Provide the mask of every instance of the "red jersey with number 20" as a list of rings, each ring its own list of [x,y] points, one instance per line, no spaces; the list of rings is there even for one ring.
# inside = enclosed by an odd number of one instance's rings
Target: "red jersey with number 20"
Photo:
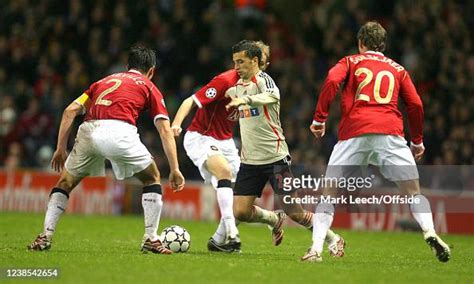
[[[230,98],[226,98],[225,94],[228,89],[236,84],[239,79],[237,72],[233,69],[220,74],[213,78],[210,82],[195,93],[192,97],[199,109],[196,112],[192,122],[187,131],[195,131],[203,135],[210,136],[216,139],[221,140],[229,139],[233,137],[233,129],[239,118],[238,109],[234,108],[228,112],[225,108],[226,104],[230,102]]]
[[[159,90],[148,78],[137,71],[132,69],[127,72],[113,74],[98,81],[92,84],[85,93],[89,98],[89,106],[85,117],[85,121],[92,120],[97,120],[112,119],[124,121],[132,125],[136,125],[136,121],[141,111],[148,109],[153,120],[161,118],[169,120],[169,118],[162,94]]]
[[[322,88],[313,119],[318,122],[325,122],[328,116],[329,108],[342,82],[344,85],[341,100],[341,118],[338,136],[339,140],[345,140],[365,134],[382,134],[404,136],[402,115],[398,108],[399,95],[403,100],[407,109],[411,140],[416,144],[422,143],[423,115],[423,106],[420,98],[407,71],[402,66],[378,52],[369,51],[362,54],[344,57],[330,70]]]

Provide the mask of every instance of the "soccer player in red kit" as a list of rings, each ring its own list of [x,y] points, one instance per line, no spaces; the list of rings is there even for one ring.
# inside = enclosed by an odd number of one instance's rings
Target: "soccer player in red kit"
[[[184,100],[178,111],[172,124],[172,128],[176,137],[182,132],[181,124],[194,106],[199,107],[184,137],[184,147],[188,156],[198,168],[206,183],[211,183],[216,190],[218,203],[221,214],[221,218],[218,228],[208,242],[209,251],[234,252],[240,252],[240,241],[233,212],[233,194],[232,185],[240,166],[240,157],[233,138],[233,130],[239,119],[239,112],[235,109],[228,112],[224,106],[231,100],[225,97],[226,91],[237,83],[239,77],[235,69],[231,69],[216,76],[207,84],[190,97]],[[269,47],[262,42],[257,42],[264,54],[260,63],[260,68],[264,69],[268,66]]]
[[[359,31],[357,37],[360,54],[345,57],[331,68],[322,88],[310,130],[318,138],[324,136],[326,122],[330,106],[340,86],[344,83],[341,100],[341,111],[342,115],[339,127],[338,142],[335,146],[328,163],[326,177],[347,177],[346,166],[365,166],[369,164],[377,166],[384,177],[396,183],[400,190],[410,196],[416,196],[420,202],[410,204],[411,211],[423,231],[424,237],[440,261],[445,262],[450,259],[450,249],[435,232],[429,201],[420,193],[419,178],[415,160],[419,160],[424,153],[423,138],[423,108],[421,100],[407,71],[400,65],[382,54],[385,48],[386,31],[378,22],[367,22]],[[326,232],[330,228],[334,213],[334,205],[329,203],[319,203],[313,221],[313,244],[301,260],[318,262],[322,260],[321,255]],[[409,148],[404,137],[402,115],[397,106],[400,97],[406,105],[410,129],[411,143]],[[334,195],[336,190],[327,188],[323,194]]]
[[[70,193],[85,176],[104,175],[104,159],[110,160],[115,177],[120,180],[134,176],[143,183],[142,205],[144,209],[145,231],[141,251],[162,254],[171,254],[171,251],[163,246],[157,233],[162,206],[162,191],[159,172],[153,158],[141,141],[137,132],[136,121],[141,111],[148,109],[161,138],[170,167],[169,181],[175,191],[183,190],[185,180],[179,169],[175,141],[162,94],[154,84],[150,81],[154,74],[156,62],[156,56],[153,50],[140,46],[133,46],[129,52],[127,72],[113,74],[94,83],[77,99],[66,108],[63,114],[58,135],[57,148],[52,158],[52,168],[61,173],[60,179],[51,192],[44,223],[44,231],[29,245],[27,249],[39,251],[50,249],[53,235],[59,218],[66,209]],[[66,151],[67,142],[75,116],[86,113],[84,121],[79,128],[74,146],[69,156]]]

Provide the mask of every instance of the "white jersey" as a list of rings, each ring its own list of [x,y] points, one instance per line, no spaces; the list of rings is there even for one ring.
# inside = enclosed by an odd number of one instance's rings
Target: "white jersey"
[[[289,155],[288,147],[285,141],[280,121],[280,92],[273,79],[266,72],[260,71],[253,76],[250,82],[243,82],[241,78],[237,84],[226,92],[226,95],[230,96],[243,98],[247,103],[239,107],[239,120],[242,143],[241,158],[243,164],[260,165],[269,164],[282,159]]]

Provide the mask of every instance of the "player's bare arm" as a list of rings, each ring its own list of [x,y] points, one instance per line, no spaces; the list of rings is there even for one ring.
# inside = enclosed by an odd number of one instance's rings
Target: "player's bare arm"
[[[182,125],[183,120],[187,117],[190,112],[196,105],[192,97],[190,96],[182,102],[181,106],[180,106],[172,123],[171,129],[172,129],[174,136],[179,136],[182,131],[181,125]]]
[[[63,169],[67,156],[67,148],[68,140],[72,127],[75,117],[83,113],[84,108],[84,104],[78,103],[77,100],[69,105],[64,111],[62,117],[59,130],[57,142],[57,147],[52,157],[51,166],[55,171],[59,172]],[[82,98],[85,94],[81,96]]]
[[[175,192],[180,191],[184,188],[185,180],[182,174],[179,169],[179,162],[178,164],[176,145],[174,137],[173,132],[170,127],[170,122],[166,119],[158,119],[155,121],[155,125],[160,135],[163,144],[163,148],[168,160],[170,167],[170,173],[169,180],[171,185]]]
[[[417,145],[412,142],[410,145],[410,149],[416,161],[420,161],[423,156],[425,151],[425,147],[424,147],[423,143]]]
[[[313,122],[310,126],[310,130],[315,137],[318,138],[322,138],[325,134],[325,123],[321,123],[314,121]]]

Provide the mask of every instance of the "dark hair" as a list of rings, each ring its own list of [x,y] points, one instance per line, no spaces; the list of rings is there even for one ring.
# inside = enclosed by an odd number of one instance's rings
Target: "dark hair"
[[[364,24],[359,30],[357,35],[357,39],[361,41],[362,44],[370,50],[381,52],[385,51],[385,43],[387,35],[386,31],[377,21],[371,21]]]
[[[150,68],[156,66],[156,55],[155,51],[142,45],[135,45],[130,48],[128,60],[128,69],[135,69],[143,72],[147,72]]]
[[[245,51],[245,55],[249,58],[251,59],[255,57],[257,57],[259,63],[261,62],[262,56],[262,51],[258,45],[253,41],[245,40],[243,40],[236,44],[232,47],[232,51],[233,53],[237,53],[243,51]]]

